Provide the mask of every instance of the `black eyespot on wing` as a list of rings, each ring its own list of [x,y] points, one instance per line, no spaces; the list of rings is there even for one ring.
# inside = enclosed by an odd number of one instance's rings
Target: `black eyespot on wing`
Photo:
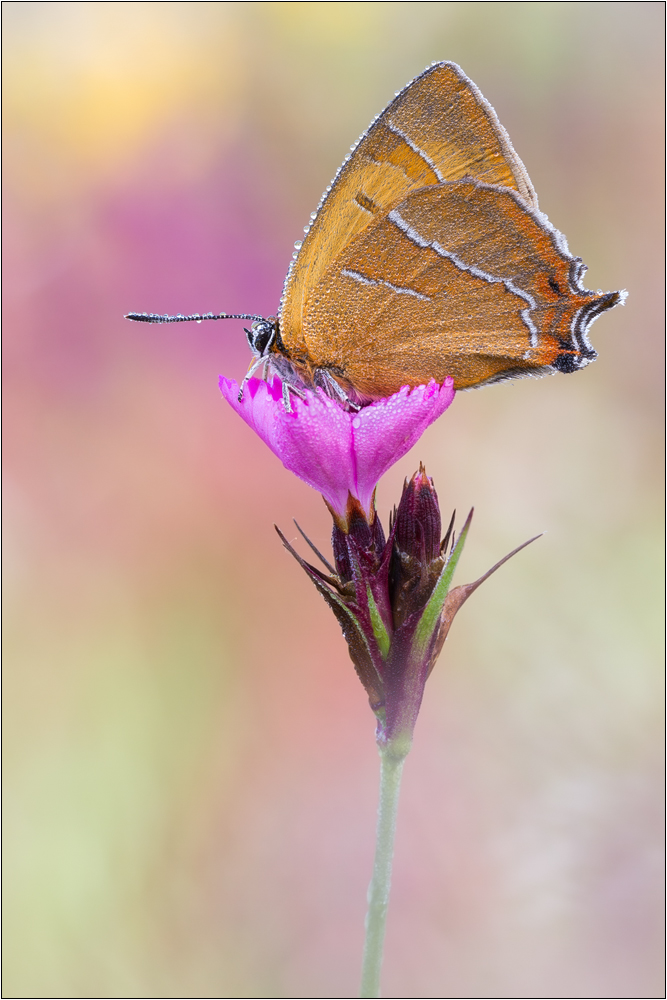
[[[571,352],[563,353],[558,355],[552,364],[553,369],[562,373],[571,373],[577,370],[582,366],[577,354]]]
[[[548,280],[548,283],[552,291],[556,294],[562,297],[564,293],[562,291],[558,283],[552,275]]]

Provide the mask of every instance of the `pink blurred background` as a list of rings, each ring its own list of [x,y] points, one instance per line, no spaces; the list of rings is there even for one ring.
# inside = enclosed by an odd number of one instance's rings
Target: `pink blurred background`
[[[274,535],[274,521],[293,538],[293,516],[327,550],[331,522],[319,496],[289,474],[218,396],[217,375],[242,376],[249,357],[240,323],[144,328],[123,321],[127,310],[275,312],[293,245],[348,148],[393,94],[433,59],[457,60],[494,106],[532,176],[543,209],[589,266],[588,287],[630,290],[627,306],[601,318],[591,337],[601,356],[585,372],[465,393],[379,486],[382,519],[421,459],[435,480],[444,511],[477,509],[458,579],[466,583],[531,534],[547,532],[465,605],[430,682],[404,779],[384,982],[387,997],[662,997],[661,693],[662,119],[663,3],[3,3],[5,163],[5,997],[355,997],[373,842],[378,763],[371,714],[333,617]]]

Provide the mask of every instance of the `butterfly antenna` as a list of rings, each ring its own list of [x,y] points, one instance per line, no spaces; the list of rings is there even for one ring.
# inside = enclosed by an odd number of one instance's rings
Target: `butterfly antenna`
[[[184,315],[183,314],[171,315],[166,315],[151,313],[147,313],[129,312],[124,318],[132,321],[157,324],[185,322],[194,321],[199,323],[205,320],[234,319],[242,319],[254,321],[262,321],[264,317],[250,314],[243,314],[211,313]]]

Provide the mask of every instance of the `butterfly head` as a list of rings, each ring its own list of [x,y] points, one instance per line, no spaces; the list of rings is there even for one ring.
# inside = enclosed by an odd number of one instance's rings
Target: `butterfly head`
[[[276,343],[277,333],[277,321],[275,317],[268,317],[270,318],[256,320],[252,323],[250,329],[244,328],[251,351],[259,358],[263,358],[267,356]]]

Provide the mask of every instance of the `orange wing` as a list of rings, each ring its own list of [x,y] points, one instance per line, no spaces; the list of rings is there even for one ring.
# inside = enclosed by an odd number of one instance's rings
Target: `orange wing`
[[[281,338],[290,356],[304,353],[304,310],[309,293],[320,282],[332,261],[360,234],[377,222],[378,218],[419,188],[466,177],[511,188],[530,206],[537,208],[537,199],[527,173],[490,104],[456,64],[444,62],[433,65],[405,87],[371,125],[342,166],[322,200],[317,213],[286,278],[279,316]]]
[[[363,399],[387,396],[406,384],[416,385],[453,375],[457,390],[518,375],[543,374],[548,370],[573,371],[596,357],[585,331],[597,314],[622,300],[618,292],[596,295],[580,286],[581,261],[571,256],[564,239],[541,213],[508,188],[462,180],[418,189],[352,240],[329,266],[306,298],[303,317],[304,354]]]

